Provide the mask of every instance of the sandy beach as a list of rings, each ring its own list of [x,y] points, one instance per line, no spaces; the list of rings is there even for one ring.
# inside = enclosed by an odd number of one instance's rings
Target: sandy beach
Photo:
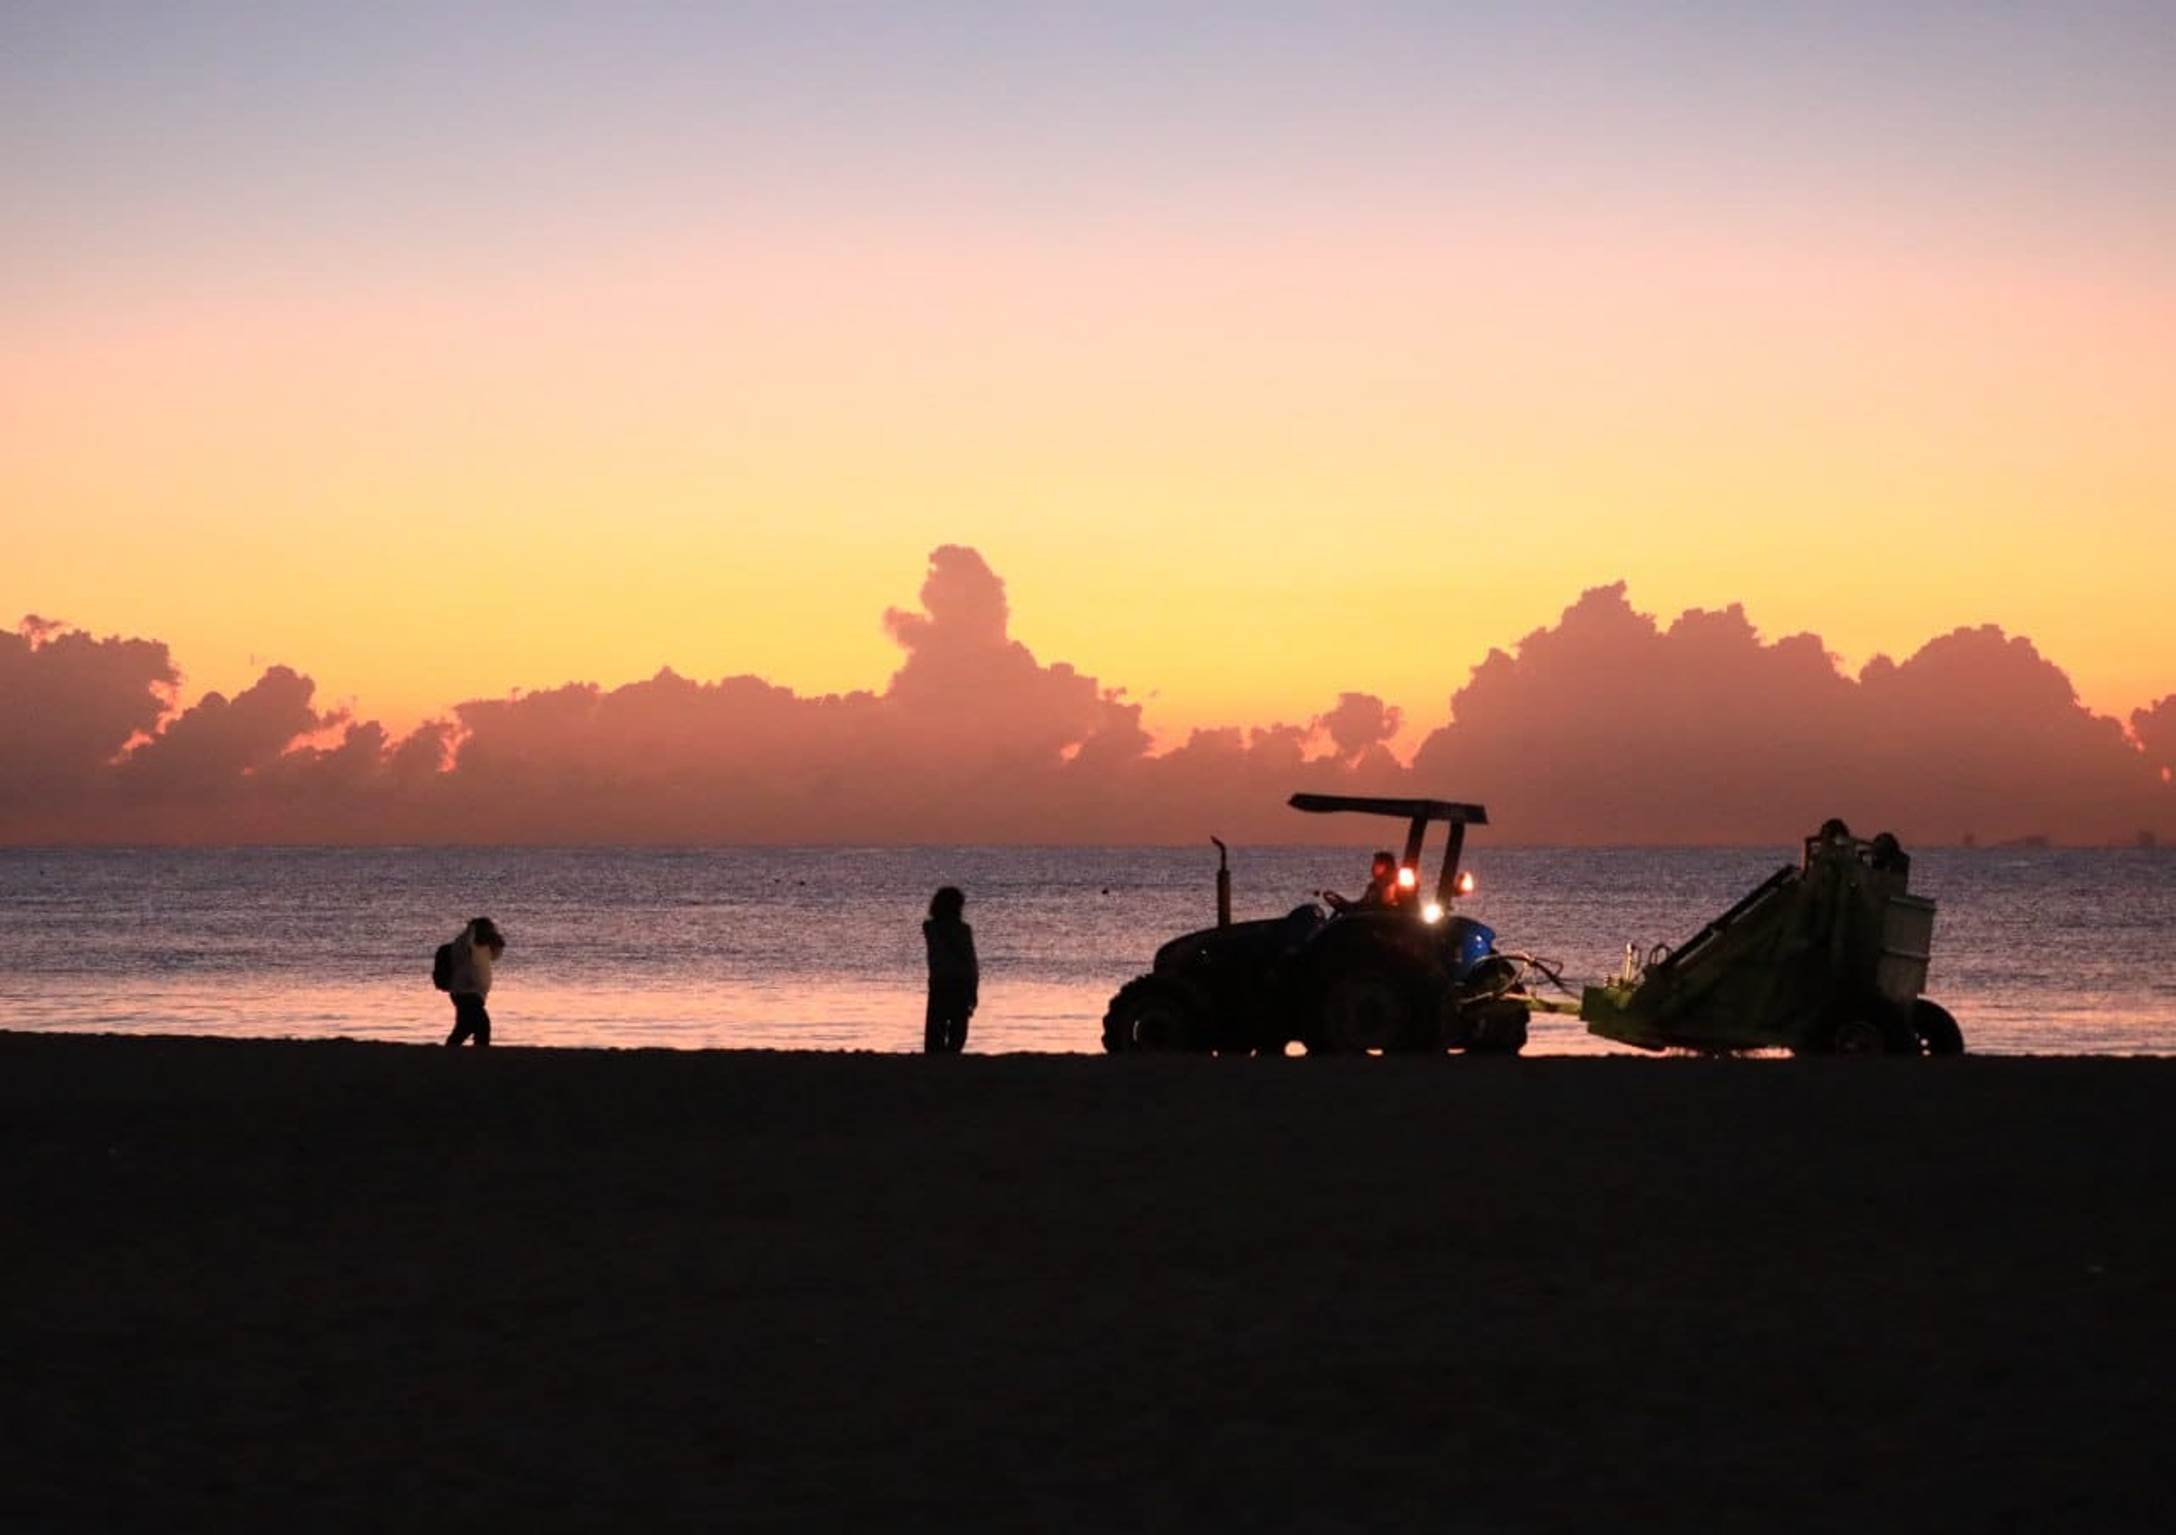
[[[249,1517],[322,1527],[625,1525],[1536,1530],[1610,1527],[2169,1528],[2176,1333],[2172,1060],[1699,1062],[1690,1060],[1276,1061],[495,1050],[0,1034],[9,1416],[0,1521],[17,1530],[213,1526]]]

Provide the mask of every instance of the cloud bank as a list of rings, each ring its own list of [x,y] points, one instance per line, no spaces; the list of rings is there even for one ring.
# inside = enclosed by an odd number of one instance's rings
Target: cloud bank
[[[1813,634],[1765,641],[1740,608],[1688,612],[1667,624],[1633,609],[1622,584],[1588,591],[1558,619],[1477,665],[1408,764],[1392,751],[1402,711],[1366,693],[1344,693],[1307,721],[1196,731],[1179,746],[1158,752],[1127,694],[1062,662],[1044,663],[1012,636],[1003,582],[971,548],[934,550],[916,609],[890,609],[882,620],[904,659],[883,690],[808,697],[749,675],[697,682],[670,671],[610,690],[586,683],[467,702],[404,737],[316,706],[310,678],[278,665],[231,699],[215,692],[180,708],[180,673],[161,642],[92,636],[34,616],[0,639],[0,843],[1189,842],[1213,832],[1260,841],[1369,840],[1355,824],[1297,816],[1281,807],[1294,789],[1439,795],[1487,802],[1500,840],[1533,843],[1778,843],[1833,815],[1922,843],[2038,836],[2093,844],[2176,837],[2176,693],[2119,721],[2081,707],[2066,675],[2025,640],[1989,626],[1938,636],[1902,662],[1880,657],[1848,676]]]

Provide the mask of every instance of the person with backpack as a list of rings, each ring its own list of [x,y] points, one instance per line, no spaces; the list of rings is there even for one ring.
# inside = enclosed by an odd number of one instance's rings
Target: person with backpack
[[[945,886],[936,891],[929,908],[929,918],[923,924],[929,971],[925,1034],[925,1053],[958,1053],[963,1049],[971,1016],[978,1004],[979,972],[971,927],[963,921],[964,895],[957,887]]]
[[[489,917],[478,917],[469,922],[451,942],[441,945],[434,957],[433,984],[451,995],[456,1020],[445,1044],[456,1048],[472,1038],[478,1047],[489,1046],[491,1023],[484,1003],[491,987],[494,963],[505,953],[506,940]]]

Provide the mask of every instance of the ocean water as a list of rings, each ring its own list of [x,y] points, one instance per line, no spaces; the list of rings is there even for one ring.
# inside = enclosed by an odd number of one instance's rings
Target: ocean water
[[[629,1047],[918,1049],[924,965],[919,925],[932,889],[951,882],[966,890],[985,977],[971,1050],[1095,1051],[1106,1000],[1169,936],[1213,921],[1213,850],[1202,849],[892,848],[621,850],[615,849],[0,850],[0,1027],[432,1041],[446,1033],[451,1007],[427,980],[432,951],[470,915],[492,914],[511,939],[490,1001],[497,1043]],[[1952,1008],[1977,1052],[2107,1054],[2176,1052],[2176,851],[1962,850],[1918,854],[1912,886],[1940,902],[1929,994]],[[1461,908],[1498,928],[1500,945],[1555,957],[1573,983],[1613,972],[1627,943],[1680,942],[1784,861],[1795,849],[1490,849],[1482,839],[1468,854],[1481,890]],[[1365,879],[1367,847],[1238,849],[1232,854],[1238,916],[1276,915],[1325,885],[1354,892]],[[1535,1053],[1604,1052],[1575,1019],[1536,1017]]]

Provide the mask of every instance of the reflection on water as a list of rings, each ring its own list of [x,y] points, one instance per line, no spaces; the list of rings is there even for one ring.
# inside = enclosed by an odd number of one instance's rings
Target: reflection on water
[[[1207,849],[278,850],[105,852],[0,851],[0,1020],[5,1026],[416,1040],[443,1036],[451,1008],[427,981],[431,951],[469,915],[492,913],[513,940],[491,1003],[499,1042],[620,1046],[917,1049],[923,967],[919,924],[930,890],[947,881],[966,888],[986,976],[970,1050],[1095,1050],[1104,1002],[1165,937],[1213,920],[1213,853]],[[2176,1051],[2176,853],[2050,850],[1923,853],[1914,862],[1914,885],[1942,902],[1930,992],[1957,1012],[1976,1051],[2116,1053]],[[1791,850],[1493,850],[1480,841],[1470,854],[1483,888],[1465,909],[1498,928],[1504,943],[1562,958],[1573,981],[1614,970],[1626,941],[1682,940],[1784,860]],[[1355,890],[1365,878],[1368,845],[1344,849],[1234,849],[1238,915],[1280,912],[1323,885]],[[1574,1019],[1536,1018],[1535,1052],[1602,1051]]]

